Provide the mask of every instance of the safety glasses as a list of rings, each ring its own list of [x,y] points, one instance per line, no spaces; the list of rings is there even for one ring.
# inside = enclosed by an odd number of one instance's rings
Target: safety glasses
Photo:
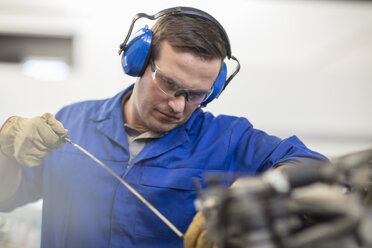
[[[181,95],[185,95],[186,101],[191,104],[200,104],[208,98],[212,92],[212,90],[208,90],[195,88],[188,88],[184,87],[181,83],[176,82],[169,78],[167,78],[155,64],[152,58],[150,58],[150,65],[152,72],[152,76],[153,80],[160,90],[165,94],[172,97],[177,97]]]

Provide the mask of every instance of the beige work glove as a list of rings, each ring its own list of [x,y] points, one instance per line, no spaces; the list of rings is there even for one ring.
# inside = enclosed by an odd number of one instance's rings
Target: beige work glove
[[[65,142],[63,138],[67,135],[68,131],[63,126],[52,114],[46,113],[44,115],[32,118],[23,118],[15,116],[10,118],[3,126],[0,132],[0,148],[3,153],[8,156],[16,159],[18,163],[31,167],[36,166],[41,164],[41,160],[49,155],[52,150],[62,147]]]
[[[207,231],[205,227],[205,219],[201,211],[200,211],[194,216],[193,220],[189,226],[187,231],[184,237],[184,248],[217,248],[216,244],[215,244],[209,239],[207,235]],[[235,180],[231,186],[232,188],[238,181],[239,180]]]
[[[199,211],[194,217],[184,237],[184,248],[216,248],[216,245],[208,239],[207,235],[207,231],[204,226],[205,224],[205,219],[201,212]]]

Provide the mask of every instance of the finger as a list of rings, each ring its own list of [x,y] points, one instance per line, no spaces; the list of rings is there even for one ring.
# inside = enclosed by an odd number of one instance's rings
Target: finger
[[[50,125],[50,126],[55,133],[61,137],[66,136],[68,132],[68,130],[64,128],[64,127],[62,123],[55,119],[54,115],[53,115],[49,113],[46,113],[41,117],[45,119],[48,125]]]
[[[184,238],[184,247],[187,248],[195,248],[198,238],[202,231],[202,226],[204,222],[204,218],[200,211],[194,216],[193,220],[188,228]]]
[[[207,232],[207,230],[203,230],[200,234],[197,240],[195,248],[213,248],[214,246],[210,239],[209,238]]]
[[[33,145],[41,151],[45,149],[53,149],[60,148],[64,143],[60,138],[53,130],[51,126],[47,124],[45,118],[41,117],[34,117],[34,118],[26,120],[24,125],[24,129],[18,135],[18,143],[25,148],[29,149]]]

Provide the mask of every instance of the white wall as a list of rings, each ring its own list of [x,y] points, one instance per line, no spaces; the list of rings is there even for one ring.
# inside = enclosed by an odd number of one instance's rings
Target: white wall
[[[200,8],[212,14],[225,28],[229,36],[233,53],[241,62],[241,71],[221,96],[206,108],[216,114],[229,114],[247,117],[256,127],[282,137],[296,134],[310,147],[330,156],[337,155],[360,148],[372,143],[372,67],[372,2],[354,1],[236,0],[227,2],[219,0],[195,1],[166,0],[160,1],[118,1],[112,0],[102,1],[0,0],[0,32],[51,34],[75,34],[74,51],[75,65],[69,77],[63,82],[39,81],[22,76],[20,65],[0,64],[0,123],[11,115],[34,116],[48,111],[53,113],[66,104],[87,99],[109,97],[130,84],[134,79],[123,75],[117,50],[125,36],[132,18],[138,11],[152,14],[164,8],[180,5]],[[135,30],[147,23],[152,23],[144,20],[137,23]]]

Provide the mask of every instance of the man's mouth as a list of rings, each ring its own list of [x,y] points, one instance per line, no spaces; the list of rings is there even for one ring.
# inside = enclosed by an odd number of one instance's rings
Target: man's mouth
[[[161,118],[169,122],[177,121],[179,118],[178,116],[162,112],[163,111],[158,111],[160,114]]]

